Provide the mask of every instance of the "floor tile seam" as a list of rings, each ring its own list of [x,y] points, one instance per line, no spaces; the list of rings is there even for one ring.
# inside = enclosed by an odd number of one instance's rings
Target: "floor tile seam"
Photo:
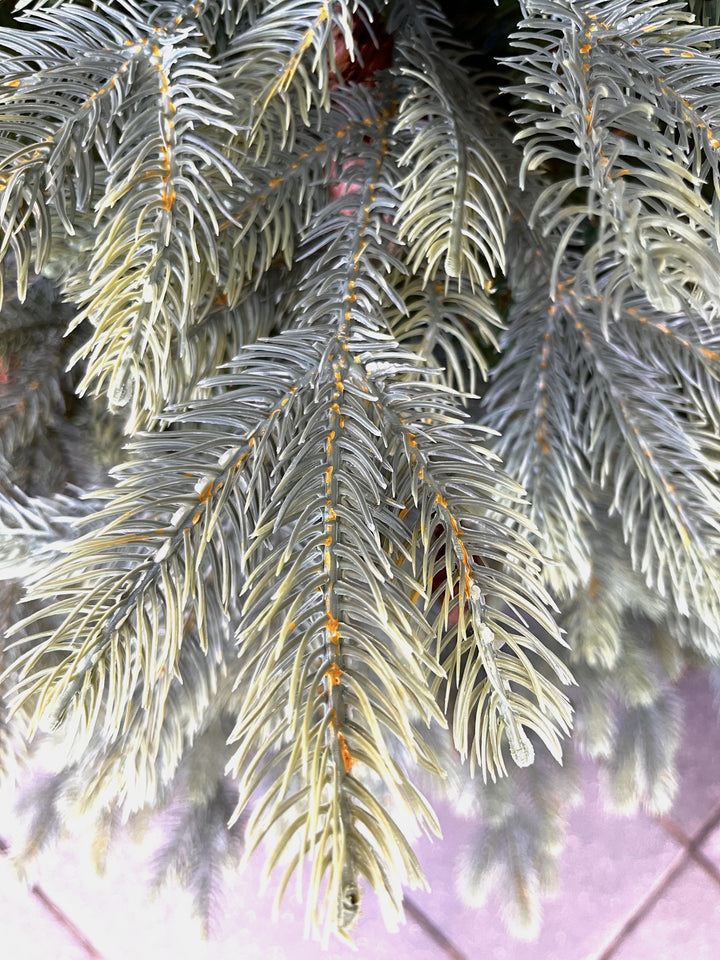
[[[467,955],[460,950],[422,909],[414,901],[411,897],[405,895],[403,902],[405,911],[428,938],[432,940],[434,944],[442,949],[445,956],[451,960],[468,960]]]
[[[712,809],[708,817],[702,823],[695,833],[691,835],[692,844],[699,847],[709,835],[712,831],[720,822],[720,801]]]
[[[59,926],[82,948],[91,960],[103,960],[103,956],[92,943],[87,936],[49,895],[45,891],[40,884],[36,883],[29,886],[18,881],[18,886],[21,886],[37,900],[43,910],[52,917],[53,921]],[[10,845],[4,838],[0,835],[0,856],[8,857],[10,853]]]
[[[699,866],[720,886],[720,870],[703,852],[700,848],[700,844],[704,841],[705,835],[695,841],[688,835],[673,821],[669,818],[659,816],[656,821],[666,833],[682,847],[695,862]]]
[[[104,960],[103,956],[92,943],[86,935],[38,884],[34,884],[29,890],[40,903],[45,910],[53,917],[54,921],[66,931],[82,948],[91,960]]]
[[[720,870],[701,850],[689,850],[688,852],[693,861],[720,887]]]
[[[610,960],[630,934],[636,929],[650,912],[660,898],[692,861],[690,853],[681,846],[676,857],[651,886],[640,903],[636,905],[602,949],[587,960]]]

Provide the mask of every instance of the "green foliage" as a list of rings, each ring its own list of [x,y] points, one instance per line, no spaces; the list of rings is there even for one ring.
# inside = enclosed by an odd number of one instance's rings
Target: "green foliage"
[[[184,875],[207,914],[243,827],[248,853],[269,840],[268,870],[280,870],[279,897],[294,875],[305,891],[311,933],[345,935],[357,915],[362,881],[377,890],[390,925],[401,913],[402,885],[423,880],[408,837],[413,829],[438,830],[425,790],[467,757],[488,826],[464,872],[473,899],[499,874],[515,892],[515,923],[533,929],[562,835],[562,742],[576,710],[579,744],[605,762],[615,803],[665,809],[671,797],[680,717],[671,687],[687,663],[718,660],[718,276],[717,29],[694,27],[681,4],[621,0],[521,2],[504,100],[479,84],[435,1],[202,0],[199,4],[124,1],[24,5],[14,25],[0,28],[0,254],[8,279],[0,319],[0,527],[10,599],[22,579],[28,607],[14,613],[0,680],[0,761],[11,709],[23,731],[58,729],[71,759],[53,782],[50,807],[74,785],[76,801],[106,832],[108,804],[128,815],[185,798],[158,870]],[[517,137],[502,103],[519,104]]]

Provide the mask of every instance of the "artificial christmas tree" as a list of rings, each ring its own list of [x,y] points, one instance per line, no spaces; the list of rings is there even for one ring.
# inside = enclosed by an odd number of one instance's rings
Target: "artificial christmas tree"
[[[247,854],[267,840],[280,891],[297,880],[308,903],[308,928],[323,937],[351,929],[364,884],[378,891],[390,923],[401,911],[402,887],[423,877],[408,837],[437,826],[427,794],[442,790],[479,808],[484,826],[465,867],[467,897],[478,901],[497,871],[509,872],[516,928],[531,931],[562,840],[562,808],[574,792],[572,767],[558,765],[573,720],[578,744],[605,764],[617,804],[665,809],[671,801],[680,716],[672,685],[689,663],[711,666],[720,658],[717,457],[718,435],[718,30],[695,26],[683,3],[531,0],[465,16],[474,29],[520,20],[500,81],[478,77],[434,1],[128,3],[15,4],[15,21],[0,33],[0,250],[5,269],[1,341],[3,598],[2,763],[8,767],[19,737],[53,729],[67,758],[36,801],[47,834],[70,806],[88,811],[100,831],[182,793],[189,811],[162,854],[163,869],[182,871],[207,907],[221,862],[244,840]]]

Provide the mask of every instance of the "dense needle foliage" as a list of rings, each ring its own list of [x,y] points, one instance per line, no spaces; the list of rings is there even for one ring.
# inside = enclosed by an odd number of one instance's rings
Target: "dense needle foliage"
[[[19,3],[0,35],[0,253],[5,279],[0,322],[0,525],[6,641],[2,650],[0,764],[9,770],[21,736],[54,729],[68,758],[35,801],[48,828],[73,803],[109,831],[115,809],[128,816],[183,795],[187,810],[162,851],[160,873],[183,872],[205,911],[214,898],[221,866],[243,839],[248,854],[264,841],[281,892],[296,879],[308,904],[308,929],[323,938],[351,927],[364,884],[377,890],[390,925],[401,911],[402,887],[423,879],[409,840],[416,829],[438,829],[427,792],[443,789],[486,819],[463,869],[465,894],[477,903],[500,871],[518,929],[534,928],[539,892],[550,884],[573,772],[558,765],[573,719],[579,746],[605,762],[616,803],[662,810],[671,802],[680,716],[672,685],[688,664],[714,664],[720,656],[718,425],[720,223],[720,30],[695,24],[684,4],[652,0],[523,0],[466,16],[470,27],[520,22],[497,75],[480,76],[435,0],[203,0],[193,3],[122,0],[114,3]]]

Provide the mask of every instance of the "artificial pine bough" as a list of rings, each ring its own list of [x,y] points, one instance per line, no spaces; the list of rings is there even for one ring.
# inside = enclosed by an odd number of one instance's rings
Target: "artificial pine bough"
[[[714,664],[720,657],[718,426],[720,419],[720,200],[720,30],[696,25],[684,4],[652,0],[522,0],[502,5],[520,24],[504,63],[503,96],[476,79],[435,0],[202,0],[194,4],[125,0],[114,3],[16,3],[12,24],[0,31],[0,249],[5,279],[0,325],[0,462],[4,640],[0,694],[0,767],[10,776],[21,738],[55,728],[67,760],[37,792],[33,852],[71,806],[88,812],[105,835],[116,820],[182,798],[185,810],[159,856],[159,874],[181,872],[207,910],[228,857],[264,844],[279,891],[298,884],[313,935],[345,934],[357,915],[362,887],[375,888],[390,925],[401,914],[402,886],[423,880],[408,837],[438,827],[425,793],[441,789],[485,819],[462,865],[463,890],[472,903],[499,886],[520,932],[536,928],[540,895],[551,883],[574,772],[557,764],[573,713],[576,741],[604,765],[616,805],[664,810],[672,800],[680,715],[672,684],[689,664]]]

